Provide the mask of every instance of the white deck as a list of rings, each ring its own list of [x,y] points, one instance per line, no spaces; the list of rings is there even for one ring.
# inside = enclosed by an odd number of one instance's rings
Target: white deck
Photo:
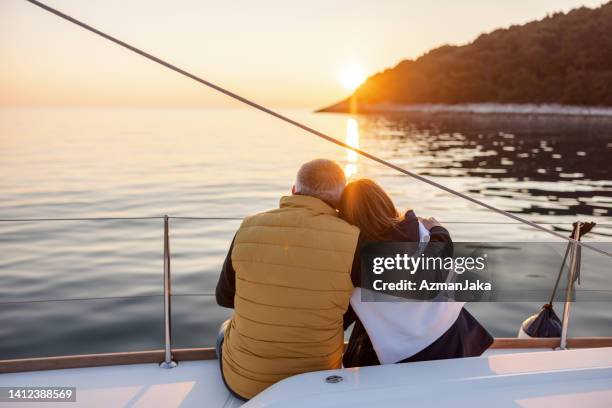
[[[505,350],[505,354],[499,354],[500,350],[478,358],[426,362],[310,373],[290,378],[275,385],[247,403],[243,407],[392,407],[397,406],[438,407],[449,406],[462,407],[489,406],[536,407],[545,406],[581,408],[594,407],[612,407],[612,348],[564,351],[519,352]],[[81,407],[239,407],[242,403],[229,396],[220,379],[218,361],[181,362],[177,368],[169,370],[159,369],[156,364],[147,364],[7,374],[0,375],[0,386],[77,386],[77,403],[0,403],[1,407],[27,408],[31,406],[76,408]],[[342,375],[343,381],[336,384],[325,383],[323,379],[332,374]]]
[[[157,364],[143,364],[88,368],[45,371],[8,374],[0,374],[0,386],[73,386],[77,388],[77,401],[68,403],[46,403],[35,404],[20,402],[11,404],[0,402],[0,408],[9,407],[24,408],[38,406],[50,408],[78,408],[85,407],[116,408],[195,407],[220,407],[229,408],[238,407],[243,404],[230,396],[220,378],[218,360],[180,362],[174,369],[160,369]]]

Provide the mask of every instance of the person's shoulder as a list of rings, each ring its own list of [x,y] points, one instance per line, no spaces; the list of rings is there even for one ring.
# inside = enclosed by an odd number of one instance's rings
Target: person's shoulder
[[[450,232],[444,227],[440,225],[439,226],[435,226],[431,228],[430,233],[430,235],[444,235],[450,237]]]
[[[279,212],[279,208],[269,209],[270,210],[263,211],[245,216],[242,220],[241,227],[245,227],[253,225],[257,225],[263,222],[269,223],[270,218],[274,218],[274,214]]]
[[[404,216],[403,219],[411,222],[418,221],[418,218],[413,209],[408,209],[404,212]]]
[[[327,224],[331,227],[337,228],[339,232],[340,231],[353,234],[358,235],[360,231],[357,226],[351,224],[342,218],[338,216],[330,215],[325,215],[325,220]]]
[[[335,232],[354,236],[356,239],[360,232],[359,228],[349,223],[335,214],[316,214],[302,209],[288,208],[277,208],[250,215],[244,218],[241,224],[241,229],[260,226],[275,227],[285,227],[290,226],[298,228],[303,227],[317,229],[323,231]]]
[[[402,241],[413,241],[418,242],[420,237],[419,232],[419,222],[417,217],[413,210],[407,210],[404,215],[403,219],[397,224],[396,228],[390,231],[393,240]]]

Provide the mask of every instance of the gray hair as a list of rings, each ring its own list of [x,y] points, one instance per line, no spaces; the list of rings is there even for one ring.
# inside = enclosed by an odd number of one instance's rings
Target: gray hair
[[[295,185],[295,192],[302,195],[314,196],[329,203],[335,204],[339,202],[343,191],[346,185],[346,180],[344,172],[341,166],[334,161],[326,159],[316,159],[303,164],[300,168],[297,174]]]

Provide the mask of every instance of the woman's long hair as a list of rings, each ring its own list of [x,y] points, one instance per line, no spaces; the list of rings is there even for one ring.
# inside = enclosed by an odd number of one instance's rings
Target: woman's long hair
[[[375,182],[369,179],[359,179],[348,184],[344,190],[339,205],[339,213],[342,218],[348,222],[358,227],[365,236],[371,240],[380,241],[389,240],[389,232],[396,228],[398,224],[402,219],[391,199],[383,189]]]

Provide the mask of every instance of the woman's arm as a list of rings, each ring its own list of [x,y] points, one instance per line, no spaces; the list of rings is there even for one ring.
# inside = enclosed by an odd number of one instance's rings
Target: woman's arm
[[[430,228],[430,243],[434,242],[439,244],[434,245],[435,248],[431,248],[429,255],[434,256],[449,257],[453,255],[454,249],[453,243],[449,232],[445,228],[440,225]],[[440,255],[432,255],[437,252]],[[427,248],[425,253],[428,254]],[[428,245],[428,249],[430,249],[430,245]]]
[[[443,257],[452,256],[454,251],[453,243],[449,233],[434,217],[424,218],[419,217],[419,220],[430,233],[430,238],[429,242],[436,242],[441,243],[432,246],[436,248],[430,248],[430,246],[426,249],[425,254],[431,256],[439,256]]]
[[[421,223],[429,230],[430,238],[426,248],[422,254],[424,258],[443,258],[452,257],[454,252],[454,248],[450,233],[433,218],[425,219],[420,218]],[[430,283],[439,282],[445,282],[450,271],[442,268],[424,270],[420,269],[413,275],[413,279],[418,282],[425,280]],[[438,291],[419,291],[417,298],[424,300],[432,299],[438,295]]]
[[[346,330],[350,325],[356,321],[356,314],[354,310],[350,304],[349,305],[349,306],[343,317],[343,329]]]

